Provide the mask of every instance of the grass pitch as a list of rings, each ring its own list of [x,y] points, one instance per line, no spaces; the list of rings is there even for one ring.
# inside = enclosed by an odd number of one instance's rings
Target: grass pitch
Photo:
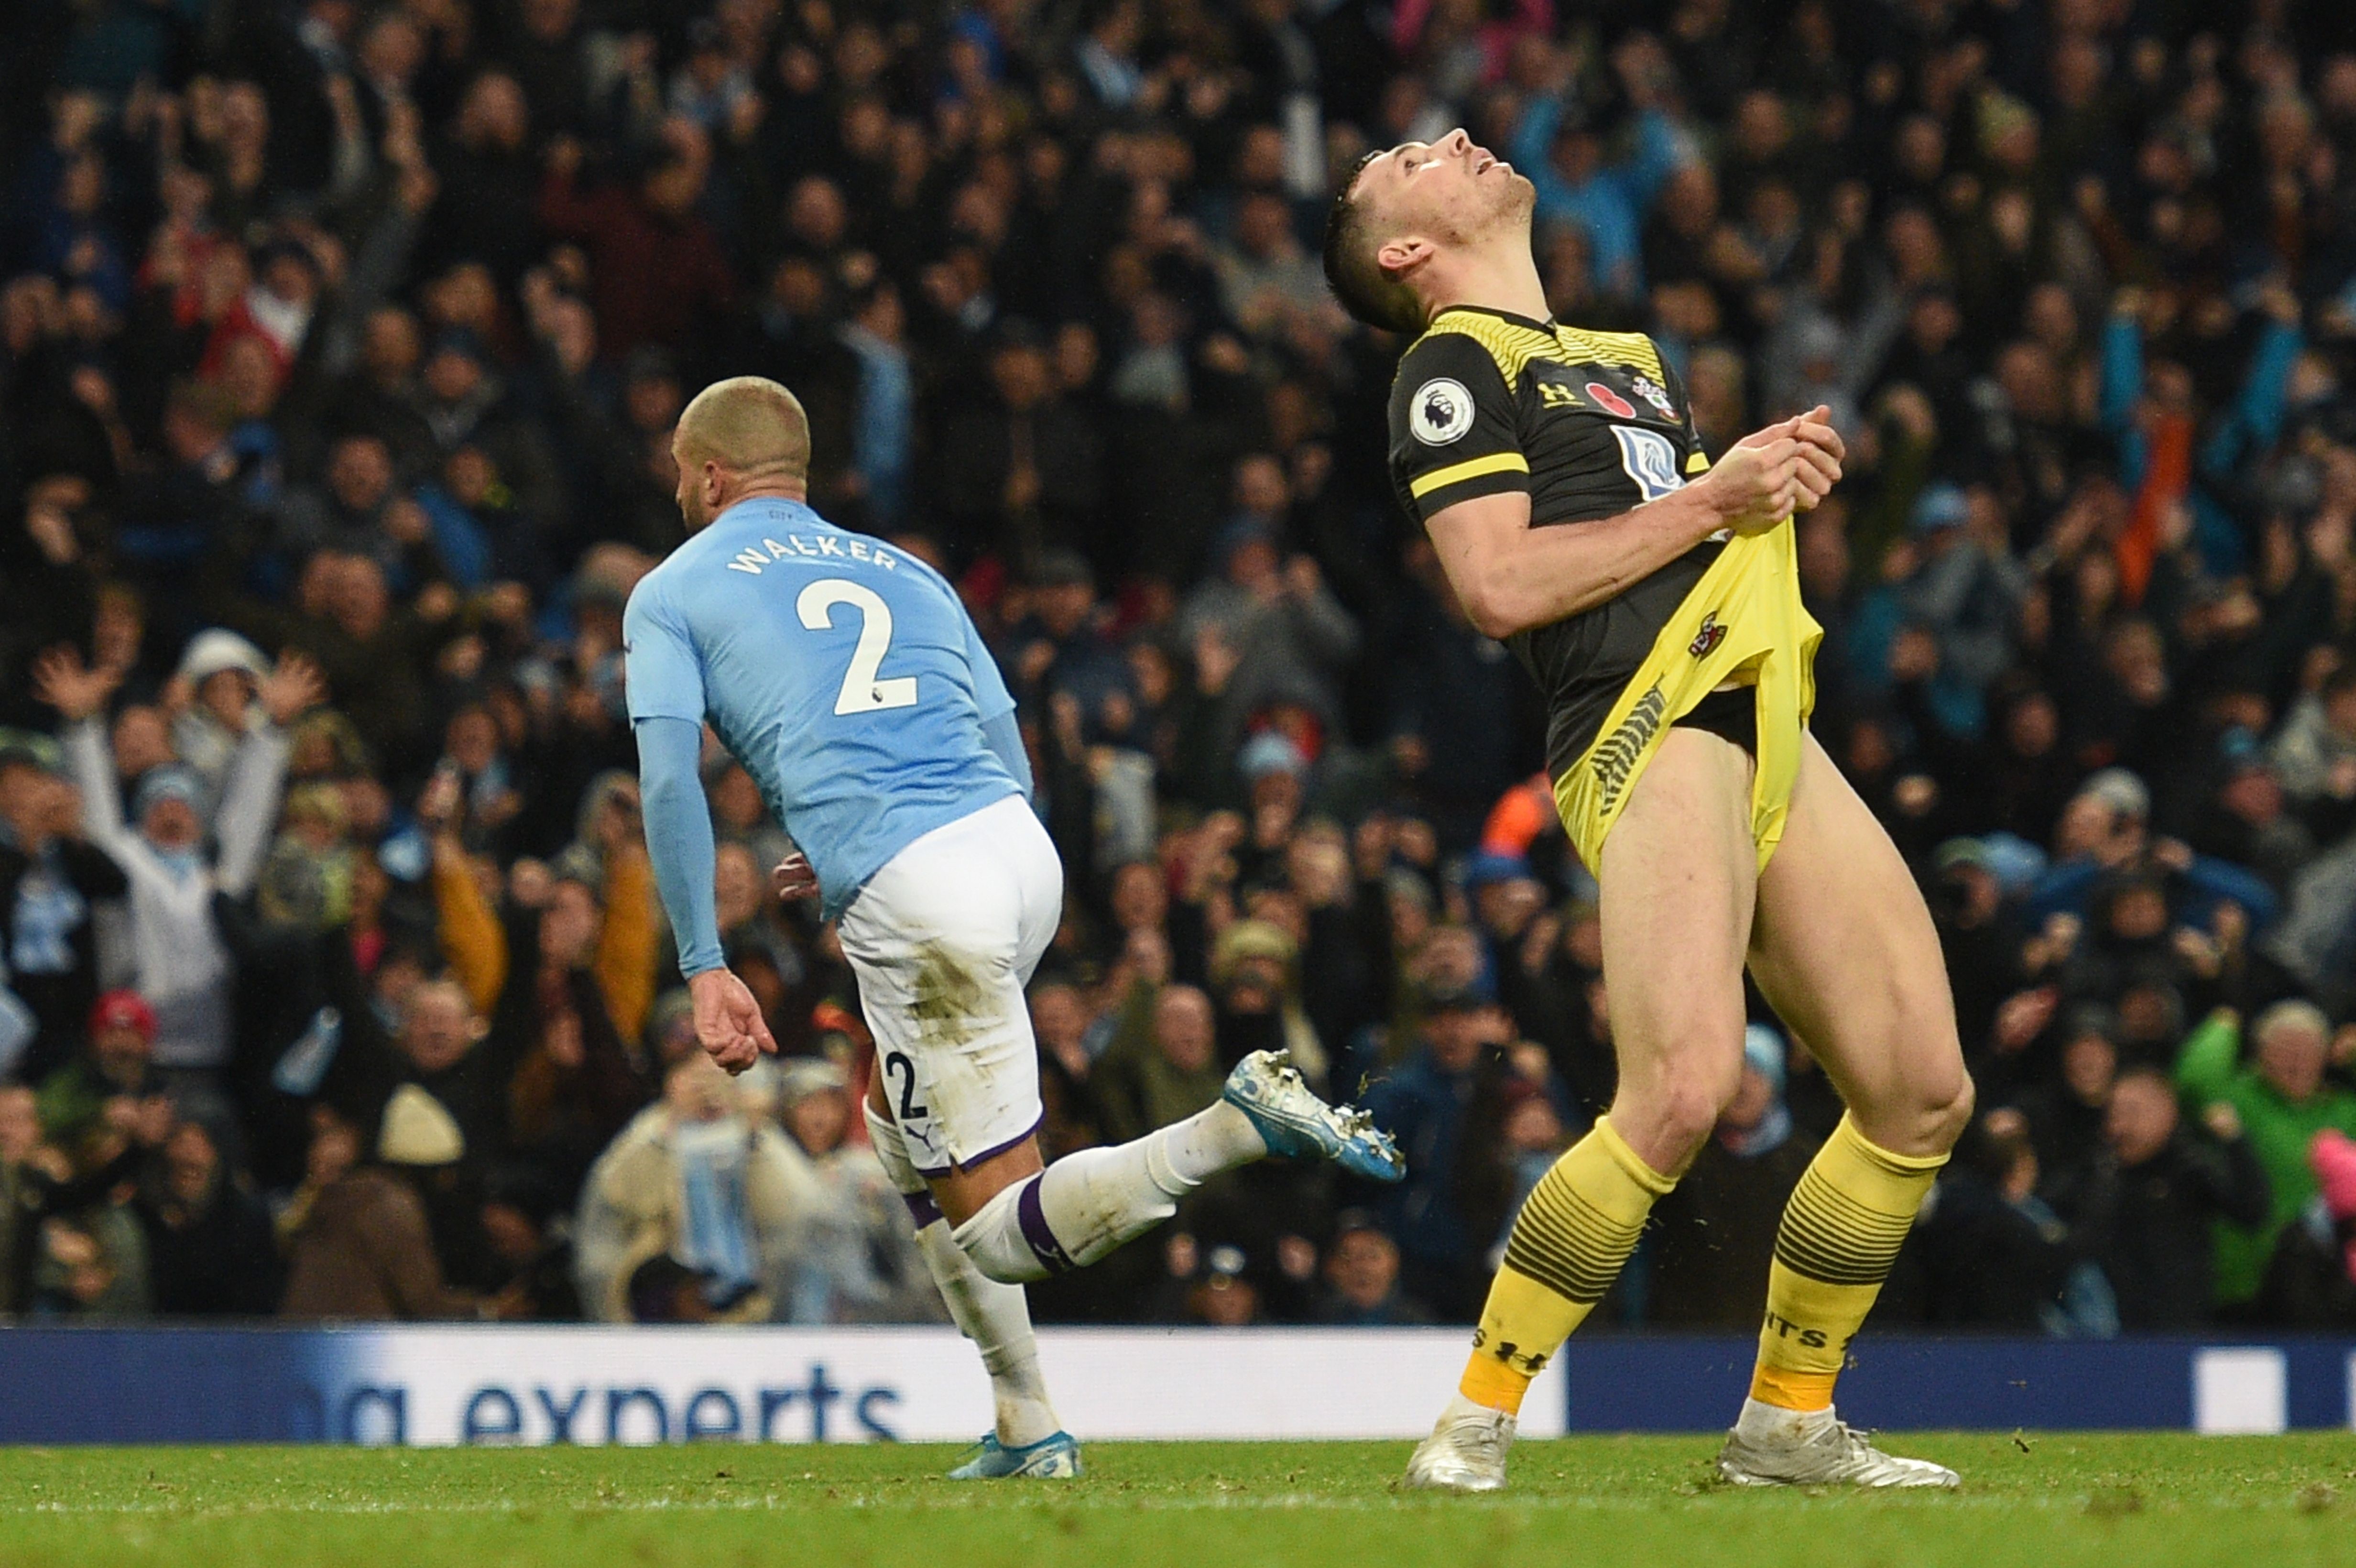
[[[2168,1435],[1919,1435],[1891,1446],[1954,1465],[1966,1477],[1959,1496],[1755,1492],[1714,1484],[1712,1438],[1580,1438],[1520,1444],[1513,1455],[1514,1489],[1503,1498],[1470,1499],[1394,1493],[1408,1444],[1093,1444],[1080,1483],[948,1483],[953,1449],[911,1445],[393,1451],[321,1448],[31,1449],[0,1452],[0,1565],[141,1564],[218,1568],[810,1564],[812,1568],[1046,1568],[1047,1564],[1443,1566],[1731,1564],[1731,1568],[1981,1568],[2231,1564],[2233,1568],[2356,1568],[2356,1433],[2229,1439]]]

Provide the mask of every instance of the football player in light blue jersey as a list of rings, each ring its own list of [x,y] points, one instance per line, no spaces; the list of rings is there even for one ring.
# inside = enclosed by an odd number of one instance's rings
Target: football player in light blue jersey
[[[1077,1475],[1079,1452],[1049,1405],[1021,1285],[1096,1260],[1173,1214],[1177,1202],[1214,1174],[1272,1155],[1329,1157],[1359,1175],[1396,1181],[1404,1171],[1396,1149],[1361,1114],[1318,1100],[1279,1051],[1246,1057],[1210,1108],[1120,1147],[1081,1150],[1044,1168],[1035,1137],[1043,1113],[1024,987],[1062,919],[1062,867],[1028,800],[1032,779],[1006,688],[953,589],[926,565],[886,543],[832,527],[806,505],[809,428],[798,400],[776,382],[743,377],[709,387],[682,411],[672,442],[689,539],[636,587],[625,615],[624,643],[649,852],[691,993],[699,1040],[723,1067],[740,1073],[776,1046],[749,990],[726,967],[715,923],[713,835],[698,771],[706,721],[751,775],[800,852],[777,869],[784,897],[818,896],[853,970],[877,1055],[865,1107],[873,1147],[910,1207],[924,1253],[960,1328],[980,1348],[996,1394],[997,1423],[960,1477]]]

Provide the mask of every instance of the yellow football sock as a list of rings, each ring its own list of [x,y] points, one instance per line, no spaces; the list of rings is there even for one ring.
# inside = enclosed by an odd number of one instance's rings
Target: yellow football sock
[[[1488,1294],[1460,1392],[1468,1401],[1516,1414],[1530,1381],[1607,1291],[1633,1248],[1653,1202],[1673,1188],[1674,1179],[1652,1169],[1601,1117],[1588,1136],[1563,1155],[1538,1181],[1511,1228],[1505,1259]]]
[[[1751,1397],[1762,1403],[1799,1412],[1826,1408],[1847,1350],[1879,1294],[1914,1217],[1946,1156],[1905,1157],[1877,1147],[1846,1115],[1798,1181],[1781,1220],[1772,1263],[1767,1307]]]

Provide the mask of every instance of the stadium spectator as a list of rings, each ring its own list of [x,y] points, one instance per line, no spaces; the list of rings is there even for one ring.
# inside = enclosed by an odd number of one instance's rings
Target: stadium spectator
[[[1364,1104],[1380,1125],[1393,1131],[1408,1162],[1408,1179],[1383,1194],[1377,1211],[1400,1248],[1407,1287],[1418,1299],[1450,1316],[1466,1311],[1486,1284],[1481,1258],[1495,1228],[1475,1231],[1473,1218],[1465,1212],[1463,1172],[1494,1152],[1468,1147],[1465,1134],[1481,1084],[1483,1055],[1504,1044],[1505,1022],[1495,1003],[1482,991],[1440,982],[1420,996],[1421,1042],[1392,1073],[1370,1085]]]
[[[1217,1039],[1215,1012],[1210,997],[1193,986],[1135,988],[1090,1076],[1093,1102],[1099,1111],[1099,1134],[1106,1142],[1119,1143],[1196,1113],[1216,1101],[1227,1070]]]
[[[136,1226],[111,1201],[113,1189],[134,1174],[142,1154],[169,1127],[169,1116],[123,1104],[112,1115],[89,1168],[79,1173],[61,1152],[44,1141],[32,1091],[16,1086],[0,1088],[0,1183],[8,1200],[4,1275],[0,1283],[9,1310],[21,1314],[137,1316],[146,1308],[145,1255]]]
[[[304,1187],[277,1223],[286,1244],[287,1279],[279,1316],[296,1320],[469,1319],[492,1316],[487,1300],[448,1283],[417,1185],[418,1172],[448,1167],[464,1157],[467,1147],[457,1121],[426,1093],[410,1085],[389,1100],[369,1159],[359,1130],[330,1116],[323,1118],[314,1137]]]
[[[86,1049],[41,1082],[37,1103],[42,1135],[83,1169],[92,1164],[87,1156],[104,1132],[110,1104],[117,1100],[135,1104],[162,1098],[166,1088],[155,1069],[152,1051],[156,1022],[154,1011],[135,991],[116,990],[101,997],[91,1010]]]
[[[127,822],[112,763],[107,756],[95,718],[120,672],[85,668],[70,652],[47,656],[36,675],[37,692],[68,721],[67,759],[82,801],[84,834],[114,860],[129,881],[138,991],[155,1011],[154,1057],[184,1103],[213,1112],[229,1108],[223,1078],[233,1048],[230,959],[215,923],[215,893],[239,899],[252,888],[275,814],[289,748],[283,727],[316,701],[322,688],[316,670],[305,659],[289,659],[274,671],[265,697],[266,720],[241,740],[212,823],[199,815],[205,786],[194,769],[176,760],[148,769],[139,776]],[[207,855],[208,830],[219,836],[219,859]]]
[[[2211,1319],[2215,1292],[2212,1236],[2231,1234],[2222,1226],[2252,1228],[2268,1214],[2270,1182],[2230,1103],[2215,1101],[2203,1112],[2201,1135],[2181,1126],[2175,1088],[2163,1072],[2140,1067],[2122,1074],[2112,1091],[2103,1152],[2058,1199],[2072,1225],[2074,1241],[2109,1280],[2118,1304],[2120,1326],[2129,1331],[2159,1332],[2196,1328]]]
[[[2070,1325],[2065,1309],[2076,1255],[2065,1221],[2034,1196],[2040,1170],[2019,1113],[2001,1108],[1976,1121],[1963,1138],[1907,1242],[1892,1281],[1891,1295],[1899,1314],[1912,1310],[1931,1324],[2013,1333],[2056,1332]],[[2115,1332],[2115,1316],[2105,1325]]]
[[[771,1317],[778,1301],[790,1301],[810,1242],[810,1223],[825,1208],[824,1189],[804,1154],[749,1099],[750,1092],[697,1051],[669,1069],[660,1100],[642,1111],[599,1157],[584,1180],[575,1235],[577,1275],[584,1309],[598,1321],[643,1321],[647,1312],[755,1322]],[[663,1259],[682,1276],[660,1270],[643,1281],[640,1273]]]
[[[166,1317],[261,1317],[269,1315],[278,1303],[284,1269],[267,1207],[233,1175],[213,1134],[200,1122],[177,1124],[163,1146],[161,1168],[144,1182],[134,1208],[144,1232],[155,1312]]]
[[[1319,1321],[1345,1327],[1376,1327],[1431,1322],[1429,1313],[1399,1289],[1400,1254],[1398,1244],[1364,1211],[1346,1211],[1337,1216],[1323,1267],[1324,1290],[1316,1311]]]
[[[2305,1320],[2312,1327],[2334,1327],[2356,1323],[2356,1145],[2342,1135],[2329,1131],[2319,1134],[2310,1149],[2310,1160],[2320,1186],[2330,1227],[2317,1247],[2316,1293],[2322,1297],[2322,1307]]]
[[[872,1150],[848,1138],[855,1117],[846,1073],[841,1064],[825,1059],[804,1059],[786,1064],[779,1075],[778,1115],[794,1151],[808,1162],[817,1194],[807,1220],[809,1236],[794,1280],[794,1296],[784,1316],[793,1322],[936,1321],[941,1314],[939,1299],[906,1222],[904,1202]]]
[[[2174,1081],[2187,1108],[2205,1120],[2214,1106],[2224,1105],[2245,1136],[2270,1196],[2262,1213],[2233,1213],[2216,1240],[2215,1299],[2222,1307],[2244,1307],[2260,1294],[2280,1233],[2314,1201],[2319,1188],[2308,1152],[2317,1134],[2327,1129],[2356,1135],[2356,1092],[2327,1081],[2335,1043],[2328,1019],[2311,1004],[2293,999],[2273,1005],[2249,1026],[2250,1060],[2241,1060],[2243,1031],[2238,1017],[2228,1010],[2213,1014],[2189,1036],[2175,1064]],[[2356,1035],[2342,1031],[2336,1045],[2342,1057],[2356,1051]]]
[[[2107,1008],[2089,1004],[2073,1009],[2061,1032],[2058,1076],[2054,1081],[2034,1084],[2018,1095],[2016,1103],[2042,1175],[2048,1179],[2074,1170],[2094,1157],[2103,1144],[2107,1111],[2120,1068],[2116,1019]]]

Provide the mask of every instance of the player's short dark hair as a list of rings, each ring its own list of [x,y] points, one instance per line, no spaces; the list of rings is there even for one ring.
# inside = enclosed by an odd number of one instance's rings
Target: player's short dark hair
[[[1344,181],[1329,210],[1323,248],[1323,272],[1333,294],[1353,317],[1370,325],[1406,335],[1420,332],[1425,324],[1422,307],[1409,288],[1383,271],[1376,255],[1380,241],[1363,203],[1355,197],[1355,186],[1366,165],[1381,154],[1379,150],[1363,155]]]

